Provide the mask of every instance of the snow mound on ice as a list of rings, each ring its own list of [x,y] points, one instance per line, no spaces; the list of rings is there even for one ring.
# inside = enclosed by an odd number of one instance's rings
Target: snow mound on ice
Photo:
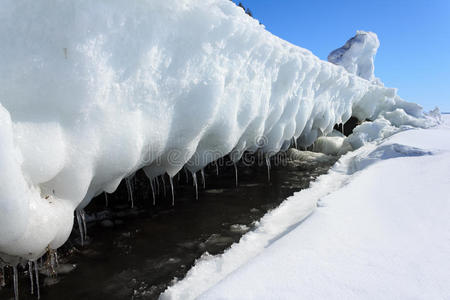
[[[345,45],[331,52],[328,57],[328,61],[334,64],[343,66],[347,71],[360,77],[381,85],[381,82],[374,76],[374,58],[380,45],[377,35],[373,32],[357,31],[357,34],[346,42]]]
[[[314,145],[314,150],[323,153],[327,155],[338,155],[344,145],[345,137],[337,136],[322,136],[317,139]]]
[[[320,60],[309,51],[290,44],[272,35],[230,1],[218,0],[68,1],[45,1],[5,0],[0,11],[2,46],[0,50],[0,178],[4,180],[0,190],[0,252],[3,259],[13,256],[31,259],[39,257],[47,247],[57,248],[67,239],[72,227],[74,210],[84,208],[93,197],[103,192],[113,192],[122,180],[142,168],[150,178],[166,173],[173,177],[184,165],[194,173],[219,157],[229,154],[237,161],[245,151],[261,151],[270,156],[295,138],[300,146],[309,146],[320,136],[330,133],[335,124],[345,122],[353,115],[361,120],[374,120],[385,112],[392,112],[398,123],[412,123],[394,111],[399,108],[423,126],[430,124],[430,118],[424,116],[419,105],[407,103],[397,96],[395,90],[376,85],[337,66]],[[358,74],[363,76],[369,71],[361,69]]]

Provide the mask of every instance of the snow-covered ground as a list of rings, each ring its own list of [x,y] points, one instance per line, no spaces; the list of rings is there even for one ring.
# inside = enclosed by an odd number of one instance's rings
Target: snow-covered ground
[[[162,299],[187,299],[199,296],[203,299],[450,299],[450,115],[443,115],[443,124],[431,129],[416,129],[403,131],[377,144],[371,143],[342,157],[329,173],[319,178],[311,188],[297,193],[263,218],[260,225],[222,255],[214,257],[206,255],[191,269],[186,278],[171,287],[162,295]]]

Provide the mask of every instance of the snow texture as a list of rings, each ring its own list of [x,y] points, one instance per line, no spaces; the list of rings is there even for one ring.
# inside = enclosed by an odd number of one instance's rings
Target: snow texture
[[[377,85],[328,62],[321,61],[310,52],[275,37],[229,0],[156,0],[42,1],[4,0],[0,12],[0,40],[0,146],[0,258],[13,263],[15,258],[34,259],[40,257],[48,246],[55,249],[62,245],[70,235],[75,210],[84,208],[96,194],[114,192],[121,181],[142,168],[150,178],[166,173],[173,177],[184,165],[194,173],[219,157],[229,154],[237,161],[245,151],[261,151],[270,156],[296,137],[300,146],[310,146],[318,137],[331,132],[335,124],[346,122],[352,115],[361,120],[393,117],[395,123],[426,127],[434,122],[424,115],[420,106],[404,101],[396,95],[396,90]]]
[[[331,52],[328,57],[328,61],[337,65],[343,66],[347,71],[351,73],[378,84],[382,82],[374,76],[374,58],[379,47],[380,43],[376,34],[372,32],[357,31],[357,34],[346,42],[345,45]]]
[[[411,299],[450,299],[450,262],[447,257],[450,252],[450,199],[448,195],[450,183],[450,116],[445,116],[446,123],[431,129],[406,130],[391,137],[381,143],[370,143],[343,156],[328,174],[322,176],[308,189],[298,192],[288,199],[279,207],[265,216],[255,230],[248,233],[222,255],[213,256],[206,255],[200,259],[183,280],[168,288],[161,299]]]

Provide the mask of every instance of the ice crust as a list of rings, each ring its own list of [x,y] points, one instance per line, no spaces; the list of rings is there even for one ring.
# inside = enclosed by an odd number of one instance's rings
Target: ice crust
[[[361,120],[383,118],[389,126],[405,124],[426,127],[433,123],[418,105],[406,102],[396,95],[396,90],[372,83],[367,71],[348,72],[342,67],[320,60],[309,51],[293,45],[274,36],[229,0],[104,1],[41,1],[5,0],[0,11],[0,36],[2,43],[0,50],[0,174],[0,257],[8,262],[14,257],[35,259],[43,254],[48,245],[55,250],[66,241],[73,225],[73,210],[84,208],[93,197],[103,192],[113,193],[122,180],[142,168],[150,178],[166,173],[173,177],[184,165],[193,173],[219,157],[229,154],[237,161],[245,151],[261,151],[271,156],[295,137],[301,146],[311,145],[318,137],[330,133],[334,125],[347,121],[352,115]]]

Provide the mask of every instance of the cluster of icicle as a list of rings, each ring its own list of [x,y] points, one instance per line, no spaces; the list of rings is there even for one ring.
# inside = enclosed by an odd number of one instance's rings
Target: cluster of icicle
[[[153,186],[159,184],[157,178],[166,173],[173,187],[173,177],[184,168],[192,174],[197,187],[197,172],[221,157],[228,155],[233,162],[238,162],[244,152],[263,153],[269,162],[270,156],[289,147],[293,138],[299,147],[309,146],[319,137],[331,133],[335,124],[345,123],[352,115],[360,120],[395,119],[398,124],[429,124],[421,108],[398,97],[395,89],[387,88],[350,73],[342,67],[320,60],[308,51],[275,37],[229,0],[189,0],[45,1],[5,0],[0,11],[1,26],[0,69],[0,180],[4,183],[0,189],[0,257],[6,264],[15,265],[22,261],[35,261],[50,249],[57,249],[66,241],[72,230],[75,210],[82,236],[86,235],[84,209],[94,197],[104,192],[113,193],[124,178],[132,200],[131,177],[142,168]]]
[[[47,274],[50,276],[55,277],[57,276],[57,269],[59,264],[57,251],[52,249],[48,248],[45,257],[46,257],[45,261],[42,256],[40,259],[34,260],[29,260],[26,262],[22,262],[19,264],[14,264],[10,266],[3,264],[5,263],[0,262],[0,288],[5,287],[6,285],[5,280],[7,268],[12,268],[12,276],[14,295],[15,300],[19,300],[19,273],[18,268],[19,266],[28,273],[30,284],[30,292],[32,295],[36,295],[36,299],[40,299],[40,293],[39,272],[45,269]]]

